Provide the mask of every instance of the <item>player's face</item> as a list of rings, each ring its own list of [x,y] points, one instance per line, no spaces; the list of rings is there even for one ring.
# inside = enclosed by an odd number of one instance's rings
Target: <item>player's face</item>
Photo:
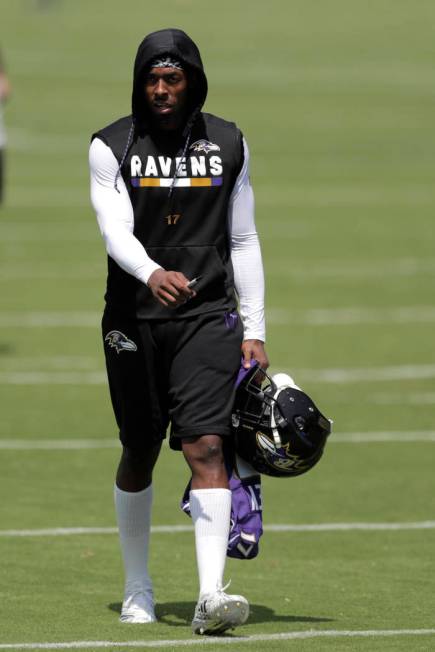
[[[184,116],[187,103],[187,78],[184,71],[174,68],[152,68],[147,74],[145,81],[145,94],[147,103],[154,117],[158,119],[160,123],[168,128],[173,128],[178,126]]]

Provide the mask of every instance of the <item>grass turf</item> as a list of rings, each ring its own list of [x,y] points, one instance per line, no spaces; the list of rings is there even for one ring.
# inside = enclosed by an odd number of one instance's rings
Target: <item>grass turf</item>
[[[206,109],[239,122],[250,144],[257,213],[267,276],[268,351],[274,368],[290,370],[335,421],[337,432],[433,430],[435,411],[434,359],[431,312],[434,285],[433,236],[435,133],[433,126],[433,3],[381,0],[367,5],[343,0],[292,2],[202,4],[196,0],[170,0],[162,7],[133,0],[125,7],[115,2],[2,0],[2,48],[15,92],[6,112],[9,136],[6,204],[0,212],[0,389],[2,401],[1,438],[115,438],[98,330],[105,274],[104,251],[88,199],[86,152],[91,132],[129,110],[131,68],[136,46],[146,32],[172,24],[186,29],[199,43],[211,85]],[[247,592],[253,614],[241,636],[313,629],[426,629],[434,626],[434,530],[390,532],[265,533],[258,560],[227,564],[235,591]],[[116,535],[36,538],[0,538],[2,617],[0,642],[96,640],[187,639],[196,591],[192,533],[154,534],[151,561],[158,602],[159,625],[129,629],[116,622],[123,588]],[[433,443],[336,444],[331,443],[318,469],[296,481],[264,481],[265,523],[400,522],[431,520],[434,512]],[[1,451],[1,529],[114,525],[111,494],[117,451],[111,450]],[[364,650],[431,650],[435,637],[406,636],[390,638],[340,638],[233,644],[231,649]],[[176,506],[188,475],[180,456],[165,449],[157,468],[154,524],[189,523]],[[321,381],[322,370],[366,370],[366,378],[344,382]],[[413,366],[408,379],[375,381],[373,369]],[[354,323],[336,321],[339,309],[360,309]],[[313,324],[309,314],[314,308],[328,311],[330,323]],[[407,308],[407,319],[393,318],[399,308]],[[229,649],[213,643],[212,650]]]

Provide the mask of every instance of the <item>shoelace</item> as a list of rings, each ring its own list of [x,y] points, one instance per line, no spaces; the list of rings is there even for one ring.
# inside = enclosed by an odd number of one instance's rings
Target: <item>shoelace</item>
[[[228,584],[226,584],[219,589],[218,588],[217,593],[225,593],[225,592],[230,585],[231,583],[231,578],[228,582]]]
[[[230,579],[226,585],[217,589],[215,594],[209,597],[203,599],[197,606],[197,612],[202,615],[207,616],[207,603],[210,599],[218,594],[221,599],[224,599],[225,594],[225,590],[230,586],[232,580]]]

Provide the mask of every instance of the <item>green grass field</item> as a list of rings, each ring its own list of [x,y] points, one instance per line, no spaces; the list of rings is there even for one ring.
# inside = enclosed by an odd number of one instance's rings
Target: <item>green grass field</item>
[[[429,1],[284,0],[207,3],[196,0],[168,0],[164,3],[67,0],[0,0],[0,44],[14,90],[5,115],[9,135],[6,203],[0,210],[0,470],[1,504],[0,511],[0,649],[21,649],[88,641],[82,649],[98,649],[91,641],[107,641],[106,649],[175,649],[205,644],[211,650],[365,650],[435,651],[435,394],[434,305],[435,33],[435,5]],[[190,626],[197,590],[192,531],[154,532],[151,554],[159,623],[149,626],[123,626],[117,621],[123,587],[117,536],[112,532],[55,535],[34,530],[114,527],[112,488],[119,450],[106,384],[99,330],[105,280],[105,253],[88,197],[87,151],[90,133],[129,111],[132,63],[138,43],[147,32],[167,26],[180,26],[198,42],[210,82],[207,110],[237,122],[248,139],[267,282],[268,351],[273,370],[289,371],[335,422],[335,433],[318,468],[297,480],[264,480],[264,519],[266,526],[314,526],[265,530],[259,558],[249,562],[229,561],[226,573],[234,591],[246,594],[253,608],[248,624],[220,641],[191,637]],[[156,469],[154,526],[191,525],[177,506],[189,474],[180,455],[165,448]]]

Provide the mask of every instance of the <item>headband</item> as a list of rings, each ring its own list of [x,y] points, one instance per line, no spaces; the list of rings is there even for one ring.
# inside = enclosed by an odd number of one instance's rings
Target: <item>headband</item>
[[[168,55],[164,55],[166,56],[157,57],[152,60],[150,64],[150,68],[175,68],[180,70],[184,70],[182,64],[177,60]]]

